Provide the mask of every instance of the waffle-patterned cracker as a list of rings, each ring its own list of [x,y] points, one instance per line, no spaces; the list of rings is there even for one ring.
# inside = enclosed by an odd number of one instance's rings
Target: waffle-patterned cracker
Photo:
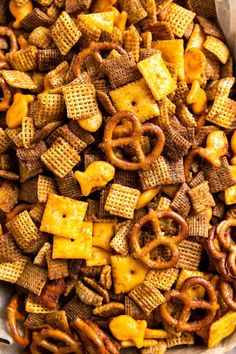
[[[45,314],[51,312],[52,310],[45,306],[35,302],[34,299],[34,295],[31,293],[30,293],[26,300],[25,307],[26,312],[30,313],[41,314]]]
[[[184,217],[186,218],[187,217],[189,213],[191,208],[191,204],[189,198],[188,193],[187,193],[190,188],[185,182],[178,190],[173,199],[171,203],[171,208],[173,208],[173,209]]]
[[[22,254],[20,250],[17,246],[14,240],[10,234],[11,233],[6,233],[8,234],[1,235],[0,240],[0,263],[13,262],[17,261],[18,259],[22,258]]]
[[[41,156],[41,160],[57,177],[63,178],[67,175],[80,160],[80,157],[75,148],[72,147],[67,141],[60,137],[58,137],[51,147]]]
[[[76,199],[81,195],[81,191],[79,186],[76,180],[72,171],[71,171],[63,178],[56,177],[56,181],[58,189],[61,195],[67,197],[74,199]]]
[[[31,71],[36,70],[37,66],[37,48],[34,46],[30,46],[24,49],[21,49],[13,53],[8,53],[7,52],[6,57],[10,64],[13,69],[16,70],[25,72],[26,71]]]
[[[72,19],[67,12],[63,11],[57,19],[56,21],[51,28],[51,34],[52,38],[56,44],[60,51],[62,55],[63,55],[67,54],[72,47],[77,43],[81,35],[81,33],[76,25]]]
[[[40,174],[38,178],[37,189],[37,193],[38,201],[44,203],[48,202],[47,201],[47,199],[50,193],[52,193],[56,194],[57,192],[57,190],[55,182],[53,178],[48,176],[41,175]]]
[[[193,242],[188,240],[183,240],[179,246],[180,257],[176,266],[178,268],[180,268],[188,270],[198,270],[198,269],[201,259],[202,252],[202,248],[201,244]]]
[[[179,271],[175,268],[171,268],[165,271],[150,270],[145,280],[154,285],[157,289],[162,290],[170,290],[172,286],[175,282],[177,279]]]
[[[65,106],[64,100],[62,95],[58,94],[53,94],[43,93],[38,96],[38,105],[36,114],[35,119],[35,125],[40,128],[51,122],[61,120],[62,117],[64,112]]]
[[[12,262],[8,262],[0,263],[0,280],[12,283],[16,283],[20,277],[24,269],[26,264],[29,260],[25,257],[22,257],[16,261]]]
[[[207,116],[206,119],[214,124],[215,124],[226,129],[231,129],[229,128],[235,127],[234,126],[236,119],[236,105],[235,101],[227,97],[223,96],[216,96],[212,107],[211,107],[210,111]]]
[[[80,233],[81,226],[85,215],[88,203],[61,196],[50,194],[48,198],[40,228],[41,231],[48,232],[62,237],[76,239]]]
[[[0,187],[0,210],[1,210],[6,213],[9,213],[17,203],[18,201],[19,191],[17,186],[13,183],[8,181],[4,181]]]
[[[50,47],[52,43],[52,37],[51,39],[50,29],[47,28],[42,26],[38,26],[40,27],[36,27],[30,34],[28,38],[28,42],[32,45],[34,45],[41,49],[46,49]]]
[[[28,263],[27,263],[20,277],[17,282],[17,284],[26,289],[32,292],[37,295],[40,295],[43,288],[46,283],[47,279],[47,270],[44,268],[36,265],[30,262]]]
[[[193,188],[192,188],[188,191],[194,211],[198,214],[203,212],[209,207],[215,206],[215,202],[213,197],[211,193],[210,192],[209,185],[207,181],[205,181],[200,184]]]
[[[33,90],[37,89],[37,87],[29,75],[24,72],[15,70],[2,70],[1,73],[5,80],[11,87],[25,89],[29,90]]]
[[[209,223],[207,215],[204,213],[194,216],[194,215],[188,217],[187,221],[188,225],[188,228],[189,236],[196,237],[202,237],[207,238],[208,236],[208,229]]]
[[[113,184],[110,189],[109,193],[106,200],[105,209],[107,212],[108,210],[110,214],[130,219],[132,219],[134,214],[134,210],[136,206],[139,197],[141,193],[139,190],[127,187],[117,184]]]
[[[31,218],[27,210],[25,210],[12,219],[7,225],[8,228],[16,242],[19,246],[24,252],[29,253],[35,251],[37,247],[37,241],[39,241],[41,235],[38,229]]]
[[[63,87],[63,94],[66,102],[67,114],[68,118],[74,119],[78,119],[89,118],[98,114],[99,113],[97,104],[96,99],[96,94],[95,90],[94,85],[90,84],[75,84],[69,85]]]
[[[115,90],[109,92],[114,105],[118,111],[127,110],[133,113],[138,116],[141,122],[143,123],[147,120],[159,115],[159,109],[158,105],[153,97],[151,92],[146,83],[144,79],[140,79],[140,80],[130,83]]]

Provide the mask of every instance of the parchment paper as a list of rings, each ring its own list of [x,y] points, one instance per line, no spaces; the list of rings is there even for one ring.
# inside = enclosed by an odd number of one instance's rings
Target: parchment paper
[[[219,23],[226,37],[232,53],[236,61],[236,0],[215,0]],[[0,283],[0,354],[19,354],[21,351],[19,347],[12,340],[7,324],[5,310],[10,298],[11,294],[11,285],[1,282]],[[235,347],[236,347],[236,332],[224,340],[223,342],[213,349],[206,349],[202,347],[191,346],[186,348],[186,347],[179,349],[168,350],[168,354],[222,354],[226,353]],[[6,340],[10,343],[6,344],[1,343],[1,338]]]

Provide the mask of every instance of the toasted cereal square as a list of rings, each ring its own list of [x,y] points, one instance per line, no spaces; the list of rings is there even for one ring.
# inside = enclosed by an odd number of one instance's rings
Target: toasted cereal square
[[[194,344],[194,337],[193,333],[185,332],[181,332],[180,335],[172,335],[167,338],[167,348],[170,348],[175,347],[181,345],[179,346],[186,345],[190,345]]]
[[[228,97],[233,86],[235,82],[235,78],[233,77],[227,77],[219,80],[214,81],[208,85],[207,90],[206,88],[207,99],[210,101],[214,101],[215,97],[219,95]]]
[[[7,133],[3,130],[4,129],[0,127],[0,154],[2,154],[6,151],[7,151],[11,144],[11,140]]]
[[[139,197],[141,193],[139,190],[120,185],[121,184],[113,184],[110,189],[106,201],[105,206],[105,210],[109,212],[111,214],[130,219],[132,219],[134,215],[134,211]]]
[[[170,268],[170,269],[163,271],[154,270],[150,270],[145,280],[146,281],[153,284],[157,289],[162,290],[170,290],[172,286],[175,282],[177,279],[179,271],[175,268]]]
[[[1,210],[6,213],[9,213],[17,203],[18,201],[19,191],[17,186],[13,183],[5,180],[0,187],[0,210]]]
[[[35,302],[34,299],[34,295],[31,293],[30,293],[26,300],[25,307],[26,312],[31,313],[41,313],[39,314],[48,313],[52,311],[52,310],[45,306]]]
[[[40,228],[41,231],[50,233],[59,236],[76,240],[80,235],[81,227],[83,222],[87,207],[88,203],[86,202],[79,201],[69,198],[63,196],[59,196],[55,194],[50,194],[47,201],[42,220]]]
[[[153,95],[156,100],[160,100],[176,90],[177,86],[175,81],[171,75],[165,64],[163,60],[160,51],[150,57],[143,60],[138,63],[137,66],[144,78]]]
[[[8,262],[0,263],[0,280],[12,283],[16,283],[17,281],[20,277],[24,269],[27,262],[30,260],[25,257],[23,257],[13,262]]]
[[[51,34],[52,38],[56,44],[60,51],[62,55],[63,55],[67,54],[70,49],[76,44],[79,39],[81,35],[81,33],[72,19],[67,12],[63,11],[57,19],[56,21],[51,28]]]
[[[34,262],[32,262],[36,265],[42,266],[46,266],[46,256],[47,252],[51,250],[51,244],[49,242],[45,242],[43,246],[41,248],[37,254],[34,259]]]
[[[215,206],[215,202],[213,197],[211,193],[210,194],[209,183],[205,181],[195,187],[188,190],[188,194],[189,194],[194,211],[198,214],[204,212],[207,208]]]
[[[130,256],[125,256],[115,255],[111,257],[111,261],[113,280],[115,294],[118,294],[128,292],[137,286],[143,283],[146,276],[148,272],[148,268],[142,263],[138,260],[135,259]]]
[[[46,283],[47,279],[47,270],[44,268],[36,265],[30,262],[28,263],[27,263],[20,277],[17,282],[17,284],[26,289],[32,292],[37,295],[40,295],[43,288]]]
[[[98,106],[96,100],[96,95],[95,88],[93,84],[79,84],[72,85],[66,85],[62,89],[66,104],[68,118],[73,119],[80,119],[89,118],[98,114],[99,113]]]
[[[36,113],[35,118],[35,125],[40,128],[44,126],[49,123],[56,121],[61,120],[62,117],[65,109],[65,104],[63,96],[59,94],[53,94],[43,93],[38,95],[38,104]]]
[[[37,193],[38,201],[46,204],[49,194],[53,193],[56,194],[57,190],[55,182],[53,178],[48,176],[41,175],[40,174],[38,178],[37,189]]]
[[[69,334],[71,333],[70,330],[66,313],[64,310],[60,310],[56,311],[52,311],[52,312],[47,314],[46,317],[46,322],[53,328],[59,329],[65,333]]]
[[[147,13],[142,5],[141,1],[139,0],[131,0],[133,1],[125,0],[119,0],[119,6],[121,7],[122,11],[126,11],[128,14],[129,22],[134,24],[140,21],[146,17],[147,15]]]
[[[91,258],[92,252],[92,236],[93,222],[83,222],[79,233],[76,239],[62,238],[64,237],[54,235],[53,240],[53,249],[52,258],[54,259],[58,258],[63,259],[87,259]]]
[[[63,259],[52,259],[52,250],[48,250],[48,251],[46,254],[46,259],[48,270],[48,278],[51,280],[57,280],[69,276],[69,273],[67,264],[67,260]]]
[[[36,45],[37,47],[41,49],[45,49],[49,48],[52,44],[52,41],[50,29],[47,28],[42,26],[38,26],[31,32],[28,38],[28,42],[32,45]]]
[[[31,71],[36,70],[37,66],[37,48],[34,46],[30,46],[24,49],[21,49],[15,52],[6,54],[6,57],[10,64],[12,68],[16,70],[25,72],[26,71]]]
[[[168,8],[164,17],[164,20],[170,23],[172,31],[177,37],[182,38],[191,23],[196,15],[195,13],[186,9],[185,8],[174,3],[172,3]]]
[[[139,117],[140,121],[143,123],[148,120],[159,115],[159,109],[158,105],[153,97],[151,92],[148,87],[144,79],[140,79],[140,80],[130,83],[115,90],[109,92],[112,100],[115,107],[118,111],[127,110],[133,113]]]
[[[24,72],[15,70],[2,70],[1,73],[5,80],[11,87],[24,89],[33,90],[37,89],[37,87],[29,75]]]
[[[92,252],[91,257],[92,258],[86,259],[86,266],[91,267],[96,266],[94,267],[107,265],[111,263],[111,252],[109,251],[105,251],[104,249],[97,247],[92,247]]]
[[[140,179],[142,187],[145,191],[147,189],[154,188],[162,184],[168,184],[170,181],[170,174],[168,166],[164,157],[163,156],[159,156],[153,163],[148,170],[139,172]]]
[[[162,57],[164,61],[168,63],[175,64],[177,67],[177,74],[178,80],[184,80],[185,76],[184,67],[184,43],[183,39],[172,39],[170,40],[163,40],[153,41],[152,43],[152,47],[157,49],[161,51]]]
[[[115,235],[112,239],[110,243],[110,246],[119,254],[123,255],[127,255],[129,252],[129,239],[128,237],[131,230],[132,224],[130,220],[126,221],[125,221],[116,233]]]
[[[123,36],[124,42],[124,47],[125,49],[128,53],[132,53],[136,62],[140,61],[139,60],[140,45],[141,39],[140,35],[136,27],[132,25],[132,26],[128,27],[130,28],[124,32]]]
[[[216,96],[212,106],[206,118],[209,121],[217,125],[226,129],[229,129],[233,127],[235,123],[236,119],[236,102],[233,100],[227,97],[217,95],[219,96]]]
[[[198,0],[190,0],[189,2],[191,7],[195,13],[196,12],[199,15],[208,18],[216,18],[216,12],[215,1],[213,0],[204,0],[206,1]]]
[[[212,36],[207,36],[207,38],[203,45],[205,49],[206,49],[213,54],[220,60],[222,64],[225,64],[227,61],[230,55],[230,52],[228,46],[223,42],[219,39]]]
[[[114,236],[114,231],[115,225],[114,223],[98,222],[94,222],[93,228],[93,232],[92,245],[103,249],[109,251],[111,250],[110,243],[111,238]]]
[[[25,210],[16,216],[11,220],[7,223],[7,227],[11,233],[16,242],[23,251],[27,253],[29,252],[33,252],[37,246],[37,242],[40,238],[40,233],[38,229],[31,218],[27,210]]]
[[[11,233],[5,233],[7,234],[2,234],[0,238],[0,263],[7,262],[12,262],[16,261],[20,258],[22,257],[22,253],[20,249],[17,246],[14,240],[10,234]]]
[[[182,268],[188,270],[198,270],[201,259],[202,251],[202,245],[188,240],[183,240],[179,246],[180,257],[176,265],[177,268]]]
[[[70,145],[67,141],[60,137],[58,137],[51,147],[41,156],[41,160],[48,168],[50,170],[57,176],[63,179],[73,168],[80,160],[80,157],[75,148]]]

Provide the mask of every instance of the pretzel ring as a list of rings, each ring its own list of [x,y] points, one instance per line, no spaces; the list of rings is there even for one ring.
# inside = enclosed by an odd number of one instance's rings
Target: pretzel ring
[[[231,218],[222,222],[221,222],[219,231],[218,232],[218,239],[223,248],[228,251],[227,264],[229,269],[231,273],[235,278],[236,274],[236,246],[231,236],[230,227],[235,226],[236,226],[236,219]]]
[[[5,112],[10,107],[10,103],[12,95],[8,85],[7,84],[3,77],[0,77],[0,87],[3,93],[3,99],[1,103],[0,101],[0,112]]]
[[[111,354],[119,354],[120,352],[111,340],[103,330],[99,328],[96,324],[89,320],[84,321],[98,334],[103,341],[104,344],[106,348],[106,351]]]
[[[164,295],[166,302],[160,305],[160,314],[163,320],[169,325],[174,328],[178,331],[186,331],[191,332],[199,330],[204,327],[212,323],[219,306],[218,306],[216,293],[214,288],[212,284],[204,278],[198,277],[193,277],[185,280],[179,291],[173,290],[167,291]],[[192,300],[187,290],[194,285],[200,285],[204,287],[208,296],[209,300]],[[183,306],[182,311],[178,319],[174,318],[170,313],[168,307],[168,302],[173,299],[177,299],[182,302]],[[197,321],[187,322],[191,314],[191,309],[203,309],[208,312],[206,316],[202,319]]]
[[[164,146],[165,138],[164,134],[160,127],[152,123],[146,123],[142,125],[137,116],[132,113],[128,111],[121,111],[116,113],[113,117],[108,120],[105,127],[103,141],[101,146],[105,153],[109,161],[115,166],[121,169],[126,170],[138,170],[142,169],[144,170],[148,169],[155,159],[160,156]],[[129,162],[129,161],[120,159],[115,153],[113,149],[119,147],[123,147],[126,146],[132,146],[136,154],[138,162]],[[132,123],[132,132],[130,136],[122,137],[113,140],[113,134],[114,130],[117,126],[124,119],[127,121]],[[143,134],[149,132],[155,135],[157,140],[155,145],[152,150],[148,155],[145,155],[142,149],[141,144],[141,138]]]
[[[29,333],[28,329],[25,329],[24,336],[22,336],[19,332],[17,325],[17,320],[23,323],[25,319],[25,315],[18,311],[19,296],[15,295],[11,298],[11,300],[7,307],[7,313],[8,321],[12,337],[19,345],[23,346],[27,346],[29,343]]]
[[[78,332],[81,337],[81,338],[85,345],[86,349],[90,349],[90,353],[99,354],[106,354],[106,349],[105,347],[102,339],[99,335],[91,326],[81,319],[77,317],[71,324],[73,328],[75,328]]]
[[[17,40],[15,35],[13,31],[9,28],[5,26],[0,26],[0,36],[6,36],[9,38],[10,42],[10,53],[13,53],[17,51],[18,49]],[[9,69],[9,64],[8,64],[4,54],[2,53],[1,52],[0,61],[0,69]]]
[[[153,269],[163,270],[168,269],[174,266],[177,262],[179,258],[178,244],[186,238],[188,234],[188,227],[186,221],[178,214],[171,210],[167,210],[158,212],[150,209],[149,213],[142,217],[134,226],[131,233],[131,246],[133,249],[136,257],[138,258],[149,267]],[[178,223],[181,227],[181,231],[178,235],[169,238],[161,235],[161,230],[159,222],[159,218],[164,218],[166,217],[170,218]],[[163,245],[170,249],[172,255],[170,261],[163,262],[157,261],[150,259],[150,252],[160,245]],[[141,234],[141,228],[148,222],[152,223],[155,239],[148,243],[143,247],[141,249],[139,242]]]
[[[65,354],[70,353],[83,354],[83,351],[80,342],[79,342],[75,340],[67,334],[57,329],[44,329],[40,332],[34,332],[33,335],[33,341],[31,345],[30,344],[30,349],[32,354],[41,354],[44,352],[39,349],[43,348],[47,350],[47,352],[51,352],[55,354]],[[65,346],[59,346],[53,342],[51,342],[47,339],[51,339],[50,338],[55,341],[56,340],[65,344]]]
[[[234,299],[233,290],[236,291],[236,283],[235,281],[230,284],[224,280],[222,279],[221,278],[220,285],[220,292],[225,302],[229,308],[231,310],[236,311],[236,302]]]
[[[121,55],[126,53],[126,52],[122,47],[115,43],[105,42],[101,42],[103,43],[91,41],[89,47],[81,51],[77,56],[74,61],[73,66],[73,73],[75,77],[79,76],[81,73],[81,68],[85,60],[88,56],[92,55],[98,64],[101,64],[103,60],[101,56],[100,52],[106,50],[114,50],[118,51]]]

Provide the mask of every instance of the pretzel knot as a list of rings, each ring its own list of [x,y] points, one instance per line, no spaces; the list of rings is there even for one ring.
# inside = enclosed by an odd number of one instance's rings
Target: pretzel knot
[[[120,54],[126,54],[126,52],[122,47],[117,44],[108,42],[97,42],[91,41],[89,47],[81,51],[77,56],[73,64],[73,73],[75,77],[79,76],[81,73],[81,69],[83,64],[85,60],[88,56],[92,56],[98,64],[101,64],[103,60],[101,54],[99,54],[103,51],[108,51],[115,50]]]
[[[215,290],[213,286],[210,282],[203,278],[199,277],[192,277],[185,280],[179,291],[175,290],[167,291],[164,295],[166,302],[160,305],[160,314],[163,320],[169,325],[174,328],[178,331],[185,331],[190,332],[199,330],[204,327],[212,323],[219,306],[217,302],[217,296]],[[209,300],[193,300],[190,295],[188,291],[191,287],[197,285],[201,285],[205,290]],[[171,300],[177,300],[181,302],[183,306],[180,314],[178,319],[174,318],[171,314],[169,309],[168,304]],[[188,322],[191,315],[191,309],[201,309],[206,311],[207,313],[204,318],[194,321]]]
[[[16,37],[13,31],[9,28],[5,26],[0,26],[0,36],[6,36],[9,38],[10,44],[10,51],[8,52],[12,53],[16,52],[18,48],[17,41]],[[0,69],[9,69],[9,65],[3,53],[1,53],[0,58]]]
[[[10,107],[10,103],[12,95],[8,85],[7,84],[4,79],[4,78],[0,76],[0,87],[3,93],[3,99],[0,103],[0,112],[5,112]]]
[[[80,343],[65,333],[57,329],[44,329],[40,332],[33,332],[33,340],[31,346],[30,344],[30,349],[32,354],[41,354],[45,352],[45,350],[50,353],[61,354],[73,353],[80,354],[84,354]],[[57,340],[61,344],[55,344]],[[62,343],[64,344],[62,347]]]
[[[178,262],[179,257],[178,244],[186,238],[188,234],[188,227],[186,221],[178,214],[171,210],[159,211],[150,210],[149,213],[142,217],[134,226],[132,230],[131,237],[131,247],[133,248],[135,256],[152,269],[163,270],[171,268]],[[163,236],[160,226],[159,219],[162,218],[166,218],[166,217],[171,219],[178,223],[181,227],[181,231],[177,236],[169,237]],[[162,262],[158,260],[152,260],[150,257],[150,252],[162,245],[168,248],[171,252],[171,256],[170,260]],[[141,237],[141,228],[146,224],[151,222],[153,228],[155,239],[141,247],[139,242]]]
[[[234,281],[236,277],[236,245],[232,237],[230,228],[236,225],[236,219],[231,219],[225,220],[220,223],[217,228],[212,228],[209,233],[209,236],[207,241],[207,245],[208,251],[211,255],[213,259],[215,265],[218,271],[223,277],[227,281]],[[219,246],[221,247],[221,251],[217,250],[214,241],[218,239]]]
[[[235,296],[234,295],[236,291],[236,281],[231,282],[231,284],[230,284],[221,278],[220,285],[220,292],[223,298],[223,299],[231,311],[236,311],[236,301],[234,300]]]
[[[152,123],[146,123],[142,125],[139,120],[137,116],[132,113],[128,111],[120,111],[108,120],[105,127],[103,141],[101,146],[105,153],[109,161],[115,166],[121,169],[126,170],[138,170],[142,169],[145,170],[149,168],[156,158],[160,156],[164,146],[165,138],[164,134],[160,127]],[[114,149],[120,147],[124,147],[127,146],[131,146],[135,152],[136,158],[138,162],[131,162],[122,159],[117,156]],[[132,130],[129,136],[116,138],[115,140],[113,137],[113,133],[118,124],[125,120],[132,125]],[[145,155],[142,149],[141,142],[142,136],[146,133],[155,135],[156,141],[154,146],[151,152],[147,155]]]
[[[17,326],[17,321],[24,322],[25,318],[24,314],[18,311],[18,309],[19,299],[17,295],[14,295],[11,299],[10,303],[7,307],[7,313],[8,321],[11,332],[11,334],[13,338],[19,345],[23,346],[27,346],[29,343],[29,332],[27,328],[25,331],[24,336],[21,335]]]

